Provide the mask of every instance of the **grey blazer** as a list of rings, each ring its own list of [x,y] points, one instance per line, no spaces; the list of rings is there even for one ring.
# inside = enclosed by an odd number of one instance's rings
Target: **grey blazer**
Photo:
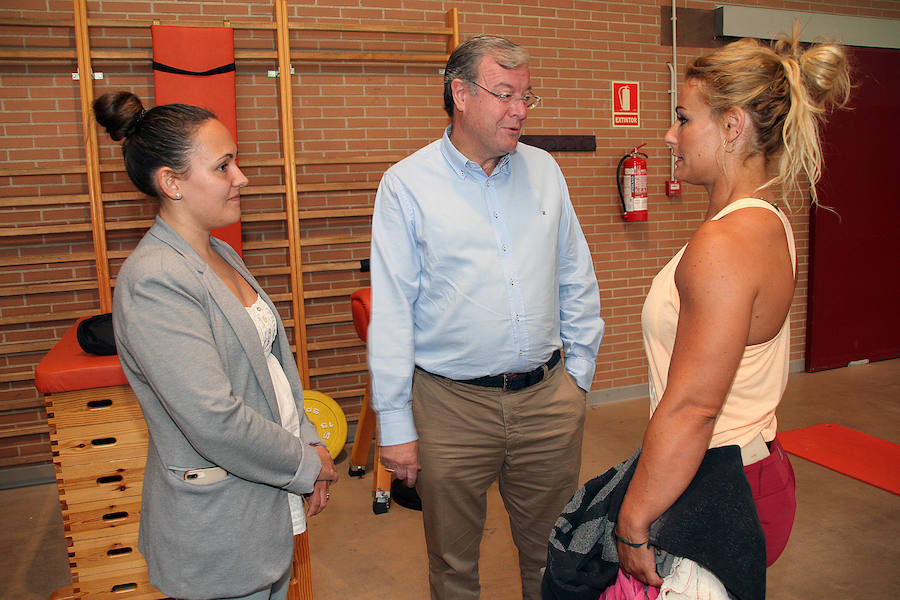
[[[276,581],[289,568],[293,545],[287,493],[311,493],[322,464],[313,445],[323,443],[304,413],[300,378],[280,319],[272,353],[281,363],[293,390],[301,423],[301,440],[281,427],[276,397],[257,330],[239,300],[184,239],[159,217],[121,268],[115,287],[113,321],[120,362],[143,410],[150,436],[142,498],[139,549],[148,563],[150,582],[165,594],[181,598],[214,598],[246,595]],[[275,307],[229,245],[211,238],[213,248],[238,270],[277,315]],[[229,473],[224,479],[204,486],[184,480],[185,470],[218,466]]]

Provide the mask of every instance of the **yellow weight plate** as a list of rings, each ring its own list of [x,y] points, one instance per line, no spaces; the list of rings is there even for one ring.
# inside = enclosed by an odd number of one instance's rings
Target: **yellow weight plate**
[[[340,406],[330,397],[323,393],[313,390],[304,390],[304,407],[307,417],[316,428],[333,459],[337,457],[345,445],[348,433],[348,426],[346,418]]]

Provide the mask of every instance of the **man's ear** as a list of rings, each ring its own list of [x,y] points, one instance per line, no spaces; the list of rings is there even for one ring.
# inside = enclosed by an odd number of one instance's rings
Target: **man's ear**
[[[177,173],[169,167],[162,167],[157,172],[156,179],[157,186],[162,196],[171,200],[181,200],[181,193],[179,188],[180,184],[180,180]]]
[[[451,94],[455,104],[454,109],[458,111],[465,111],[465,105],[468,95],[466,86],[467,86],[466,82],[458,78],[451,81]]]

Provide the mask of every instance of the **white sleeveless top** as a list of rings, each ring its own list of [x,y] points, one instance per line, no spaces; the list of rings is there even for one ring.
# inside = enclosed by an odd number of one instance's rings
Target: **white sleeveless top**
[[[775,412],[786,386],[789,371],[790,331],[788,314],[778,334],[764,343],[746,346],[730,389],[714,427],[709,448],[735,444],[743,447],[761,433],[765,441],[770,441],[776,436],[777,424]],[[644,304],[641,317],[644,347],[649,363],[650,377],[651,416],[665,391],[680,309],[680,298],[675,282],[675,272],[687,246],[687,243],[656,276]],[[781,211],[767,202],[756,198],[745,198],[731,203],[714,216],[713,220],[719,219],[734,211],[750,207],[766,208],[778,215],[784,227],[793,268],[796,278],[796,252],[791,226]]]
[[[258,294],[257,298],[253,305],[245,308],[257,329],[265,355],[270,375],[276,395],[282,426],[296,437],[300,438],[300,421],[289,382],[280,363],[271,351],[277,332],[276,316]],[[297,535],[304,532],[306,527],[304,502],[301,497],[292,493],[288,493],[288,498],[293,530],[293,534]]]

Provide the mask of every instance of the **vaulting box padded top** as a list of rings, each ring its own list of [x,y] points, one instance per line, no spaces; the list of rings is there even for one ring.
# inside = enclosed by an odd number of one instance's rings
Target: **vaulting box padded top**
[[[117,356],[102,356],[89,354],[83,351],[78,343],[76,331],[79,322],[84,319],[79,319],[39,363],[35,369],[35,387],[43,394],[47,394],[128,384]]]

